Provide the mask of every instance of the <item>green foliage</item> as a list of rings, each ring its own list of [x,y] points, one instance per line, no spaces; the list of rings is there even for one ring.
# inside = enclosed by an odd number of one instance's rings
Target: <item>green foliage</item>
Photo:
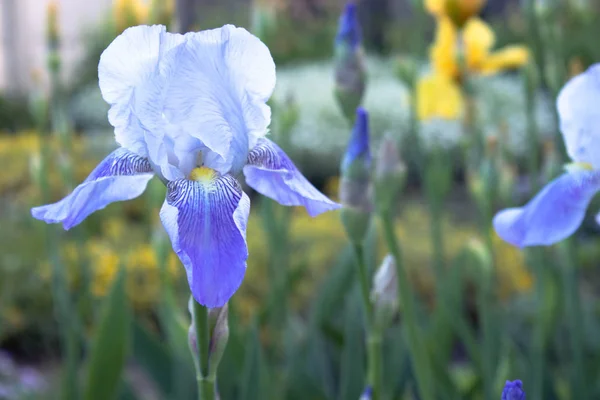
[[[95,337],[92,343],[89,359],[86,383],[83,396],[86,400],[107,399],[115,398],[119,391],[120,379],[123,372],[130,345],[131,312],[125,289],[125,281],[126,271],[122,268],[105,301],[104,309],[102,312]]]

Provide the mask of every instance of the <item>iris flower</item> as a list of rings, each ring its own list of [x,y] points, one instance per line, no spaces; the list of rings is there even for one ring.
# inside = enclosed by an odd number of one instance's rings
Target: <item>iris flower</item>
[[[103,160],[81,185],[59,202],[31,209],[33,217],[51,223],[62,223],[67,230],[83,221],[87,216],[115,201],[129,200],[141,195],[150,179],[156,175],[167,185],[167,196],[160,212],[160,218],[185,269],[192,293],[198,302],[210,308],[223,306],[238,288],[245,274],[248,251],[245,238],[250,202],[236,178],[242,171],[249,186],[284,205],[303,205],[311,216],[339,207],[311,185],[282,150],[265,136],[270,122],[270,109],[266,104],[275,86],[275,66],[268,49],[260,40],[243,29],[228,25],[221,28],[183,35],[167,33],[163,26],[141,26],[130,28],[116,38],[102,54],[99,65],[99,84],[104,99],[110,104],[109,119],[120,147]]]
[[[422,78],[418,83],[418,102],[417,107],[419,118],[424,120],[436,117],[448,119],[456,119],[462,114],[464,107],[464,101],[461,89],[461,84],[466,75],[492,75],[507,69],[519,67],[525,64],[528,60],[528,50],[522,46],[510,46],[496,51],[492,51],[495,44],[495,34],[487,24],[480,19],[475,17],[468,20],[460,31],[449,16],[441,15],[437,18],[437,29],[435,41],[430,49],[430,58],[432,65],[432,73]]]
[[[470,18],[478,14],[485,4],[486,0],[425,0],[425,8],[432,14],[438,17],[444,15],[449,16],[458,26],[462,26]]]
[[[571,79],[562,89],[557,100],[557,106],[560,119],[560,126],[568,154],[574,163],[567,165],[566,172],[548,184],[528,203],[523,207],[506,209],[496,215],[493,222],[497,232],[502,239],[516,246],[522,247],[540,245],[551,245],[564,239],[574,233],[581,224],[590,201],[600,189],[600,102],[600,64],[596,64],[583,73]]]

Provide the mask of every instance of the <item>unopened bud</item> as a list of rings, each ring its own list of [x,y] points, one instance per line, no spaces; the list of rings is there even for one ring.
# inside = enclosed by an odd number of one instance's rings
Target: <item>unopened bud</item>
[[[388,131],[384,136],[380,143],[377,154],[376,165],[374,177],[375,193],[377,204],[381,209],[389,210],[396,196],[404,185],[406,177],[406,166],[401,160],[396,140],[392,136]]]
[[[363,109],[359,107],[356,111],[356,120],[348,146],[341,165],[340,199],[344,207],[341,213],[342,222],[350,239],[356,243],[362,242],[368,228],[372,209],[370,169],[371,165],[371,158],[369,144],[368,113]]]
[[[369,386],[367,386],[362,393],[359,399],[360,400],[371,400],[372,398],[373,391],[371,387]]]
[[[208,317],[209,319],[209,325],[211,328],[211,334],[209,348],[209,376],[216,376],[218,366],[221,360],[227,344],[229,337],[228,312],[228,304],[225,304],[223,307],[210,309]]]
[[[361,45],[362,37],[361,27],[358,21],[357,10],[357,6],[351,1],[346,4],[346,6],[339,20],[338,31],[335,41],[335,88],[334,92],[337,100],[344,114],[348,120],[352,120],[355,110],[361,103],[365,88],[366,83],[365,63],[363,50]]]
[[[514,381],[506,381],[501,397],[501,400],[526,400],[526,395],[523,389],[522,380],[516,380]]]
[[[387,327],[397,312],[399,307],[398,296],[398,281],[395,261],[392,255],[387,255],[384,259],[381,265],[375,274],[373,280],[373,286],[371,294],[371,299],[375,310],[377,323],[383,328]]]
[[[208,377],[215,377],[229,338],[228,313],[228,303],[222,307],[209,309],[207,319],[209,334],[208,359]],[[192,320],[188,332],[188,343],[193,356],[196,363],[199,364],[198,356],[200,356],[197,339],[193,309],[195,301],[191,295],[188,305],[188,309],[192,315]]]

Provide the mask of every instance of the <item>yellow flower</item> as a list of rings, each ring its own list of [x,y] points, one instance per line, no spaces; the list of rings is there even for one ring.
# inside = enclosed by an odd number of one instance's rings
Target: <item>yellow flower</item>
[[[436,38],[430,50],[430,57],[435,71],[452,79],[460,80],[464,73],[494,74],[506,69],[519,67],[527,63],[529,58],[529,51],[524,46],[510,46],[494,52],[492,50],[496,40],[495,35],[487,23],[478,18],[473,18],[468,21],[460,33],[448,17],[443,16],[438,19]]]
[[[434,118],[453,119],[458,119],[463,112],[464,102],[462,94],[459,87],[454,81],[443,75],[434,73],[434,74],[421,78],[417,84],[417,115],[420,120],[426,120]]]
[[[457,26],[461,26],[472,17],[478,14],[486,3],[486,0],[425,0],[425,6],[428,11],[429,12],[437,17],[448,16]]]
[[[122,31],[128,27],[142,24],[148,20],[149,8],[147,4],[140,0],[116,0],[115,5],[113,10],[117,28],[120,33]]]
[[[93,277],[91,285],[91,290],[94,295],[99,297],[105,295],[108,291],[117,273],[119,265],[119,256],[112,248],[99,241],[90,241],[87,245],[89,257],[92,263],[92,271]]]

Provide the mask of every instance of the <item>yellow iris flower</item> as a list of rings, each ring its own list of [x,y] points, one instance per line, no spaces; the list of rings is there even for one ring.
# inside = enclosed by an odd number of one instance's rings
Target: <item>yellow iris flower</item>
[[[120,32],[129,27],[145,23],[148,19],[149,15],[149,7],[147,3],[141,0],[116,0],[114,6],[113,10],[117,28],[119,32]]]
[[[510,46],[491,52],[496,40],[495,35],[490,26],[478,18],[473,18],[468,21],[460,33],[450,19],[443,17],[438,20],[438,28],[435,41],[430,51],[430,55],[435,72],[442,74],[456,80],[460,80],[462,73],[494,74],[507,69],[519,67],[527,63],[529,56],[527,48],[523,46]]]
[[[463,99],[459,84],[466,74],[480,74],[487,75],[494,74],[506,69],[519,67],[527,63],[529,56],[528,50],[522,46],[509,46],[497,51],[491,52],[496,40],[495,35],[490,26],[478,18],[472,18],[468,20],[460,31],[449,17],[442,15],[438,18],[436,37],[430,51],[430,55],[433,71],[432,75],[423,78],[417,88],[418,92],[417,109],[419,118],[423,120],[435,117],[450,119],[457,119],[463,112]]]
[[[441,74],[431,74],[420,79],[417,84],[417,100],[416,109],[418,120],[427,120],[432,118],[455,119],[459,117],[463,112],[464,100],[459,86],[449,78]]]
[[[478,14],[486,3],[486,0],[425,0],[425,9],[436,17],[446,16],[450,17],[455,24],[460,27],[472,17]]]

